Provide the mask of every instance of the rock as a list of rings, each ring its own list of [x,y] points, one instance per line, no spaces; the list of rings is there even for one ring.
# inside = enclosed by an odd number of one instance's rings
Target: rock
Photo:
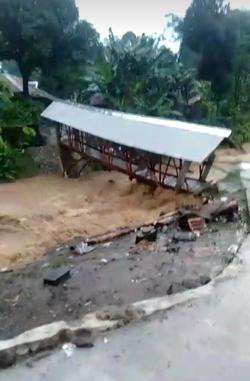
[[[14,349],[8,349],[10,350],[6,350],[0,351],[0,368],[6,368],[11,366],[15,363],[16,359],[15,356]]]
[[[85,329],[81,329],[81,330],[74,332],[71,340],[74,345],[79,348],[91,348],[94,346],[93,341],[93,337],[91,331]]]
[[[23,345],[19,346],[16,350],[16,354],[17,358],[24,358],[28,356],[29,354],[29,347],[26,345]]]
[[[166,234],[168,232],[169,228],[167,225],[166,225],[162,227],[162,233]]]
[[[149,242],[153,242],[156,241],[157,237],[157,230],[153,227],[143,227],[145,228],[141,228],[141,229],[137,234],[135,242],[137,244],[142,241],[145,240]]]
[[[8,268],[9,267],[4,267],[0,269],[0,273],[8,273],[13,272],[13,270]]]
[[[95,248],[91,246],[86,242],[80,242],[75,246],[71,246],[70,248],[71,252],[72,250],[75,254],[82,255],[92,252]]]
[[[70,270],[66,267],[62,267],[60,268],[50,272],[44,279],[44,285],[58,286],[60,283],[64,282],[70,278]]]

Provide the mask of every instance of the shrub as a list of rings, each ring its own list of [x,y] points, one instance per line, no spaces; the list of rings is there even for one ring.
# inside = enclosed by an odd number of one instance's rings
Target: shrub
[[[40,114],[43,108],[42,104],[35,102],[31,100],[13,100],[4,106],[0,111],[0,126],[1,132],[3,139],[9,143],[13,147],[24,147],[30,145],[34,139],[36,135],[35,127],[37,126]]]
[[[9,181],[13,180],[17,177],[19,170],[19,165],[20,151],[16,149],[11,148],[9,145],[0,138],[0,181]]]

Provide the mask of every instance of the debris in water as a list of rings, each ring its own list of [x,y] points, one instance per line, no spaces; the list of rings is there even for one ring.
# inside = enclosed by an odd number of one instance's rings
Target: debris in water
[[[65,267],[62,267],[60,268],[50,272],[44,279],[44,285],[58,286],[60,283],[64,282],[70,278],[70,271],[69,269]]]

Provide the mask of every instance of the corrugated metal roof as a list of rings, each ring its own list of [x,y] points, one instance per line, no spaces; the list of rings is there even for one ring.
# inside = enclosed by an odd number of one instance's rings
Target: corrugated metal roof
[[[107,110],[95,108],[59,101],[54,101],[42,114],[42,116],[53,121],[66,125],[104,139],[123,145],[143,150],[154,153],[173,157],[200,163],[204,161],[217,147],[223,139],[230,136],[231,131],[224,128],[211,127],[184,122],[136,115]]]

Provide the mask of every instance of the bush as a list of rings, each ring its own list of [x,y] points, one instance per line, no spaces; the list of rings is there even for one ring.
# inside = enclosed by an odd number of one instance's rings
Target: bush
[[[0,126],[1,132],[3,139],[9,143],[12,147],[16,147],[20,148],[30,145],[35,138],[36,134],[35,128],[37,127],[40,115],[43,108],[42,104],[31,100],[19,100],[15,99],[10,102],[3,107],[0,111]]]
[[[19,165],[20,151],[16,149],[11,148],[9,145],[0,138],[0,181],[9,181],[13,180],[17,177],[19,170]]]

